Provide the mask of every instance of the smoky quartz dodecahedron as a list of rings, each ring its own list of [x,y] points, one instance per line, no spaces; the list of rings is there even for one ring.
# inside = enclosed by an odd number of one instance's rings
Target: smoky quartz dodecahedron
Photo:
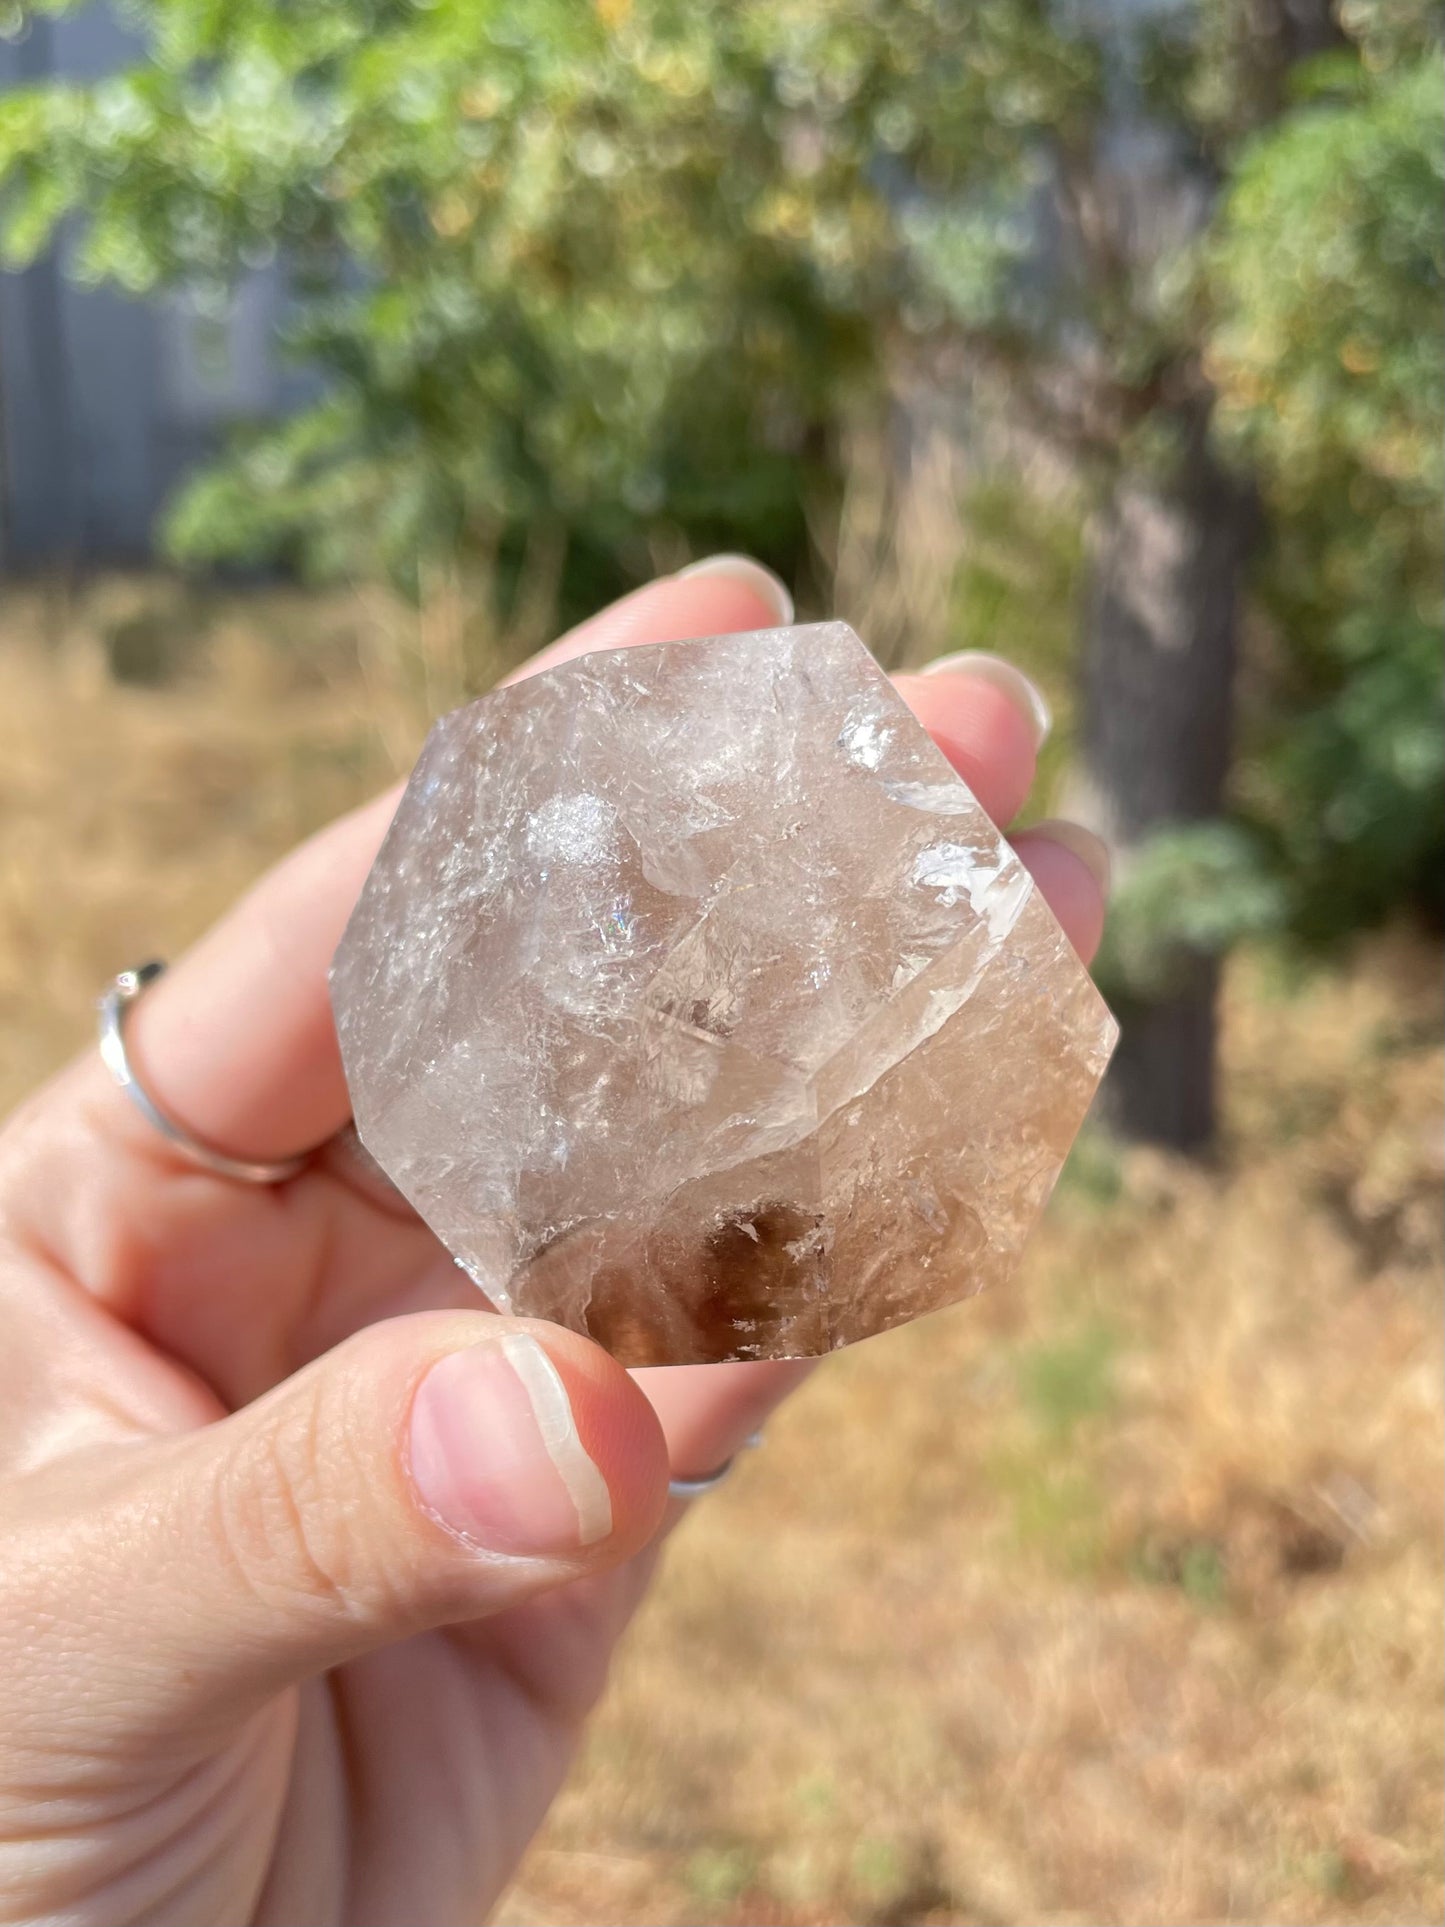
[[[589,1333],[629,1365],[821,1354],[1001,1281],[1012,1271],[1105,1069],[1115,1024],[1025,869],[850,629],[829,623],[593,654],[495,691],[433,728],[335,957],[331,990],[357,1127],[372,1155],[495,1305]]]

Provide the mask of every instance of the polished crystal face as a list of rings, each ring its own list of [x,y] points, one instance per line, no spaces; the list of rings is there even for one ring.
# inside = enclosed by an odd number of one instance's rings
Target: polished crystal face
[[[332,995],[358,1132],[371,1153],[495,1306],[587,1332],[629,1365],[820,1354],[970,1294],[1010,1274],[1096,1089],[1116,1034],[1112,1019],[1025,869],[849,628],[830,623],[594,654],[501,689],[439,721],[430,735],[334,960]]]

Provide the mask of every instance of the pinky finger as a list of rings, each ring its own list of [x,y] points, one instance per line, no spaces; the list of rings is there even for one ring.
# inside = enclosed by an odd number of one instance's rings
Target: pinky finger
[[[1102,935],[1110,872],[1108,847],[1089,830],[1068,821],[1050,820],[1019,833],[1011,839],[1020,858],[1035,879],[1049,905],[1082,961],[1089,964],[1096,952]]]

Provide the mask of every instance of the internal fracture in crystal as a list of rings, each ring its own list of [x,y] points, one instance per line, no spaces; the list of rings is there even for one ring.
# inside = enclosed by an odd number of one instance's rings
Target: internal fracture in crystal
[[[1011,1274],[1101,1077],[1116,1035],[1113,1021],[1026,870],[849,628],[829,623],[589,655],[499,690],[439,721],[429,737],[336,955],[331,990],[358,1133],[380,1165],[496,1306],[589,1333],[629,1365],[820,1354],[961,1298]]]

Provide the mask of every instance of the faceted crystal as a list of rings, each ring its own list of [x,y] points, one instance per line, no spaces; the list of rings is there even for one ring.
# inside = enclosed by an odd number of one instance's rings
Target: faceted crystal
[[[589,655],[500,690],[441,720],[430,735],[334,960],[331,991],[359,1135],[385,1171],[496,1306],[589,1333],[628,1365],[820,1354],[960,1298],[1011,1274],[1102,1075],[1115,1025],[1029,875],[850,629],[829,623]]]

